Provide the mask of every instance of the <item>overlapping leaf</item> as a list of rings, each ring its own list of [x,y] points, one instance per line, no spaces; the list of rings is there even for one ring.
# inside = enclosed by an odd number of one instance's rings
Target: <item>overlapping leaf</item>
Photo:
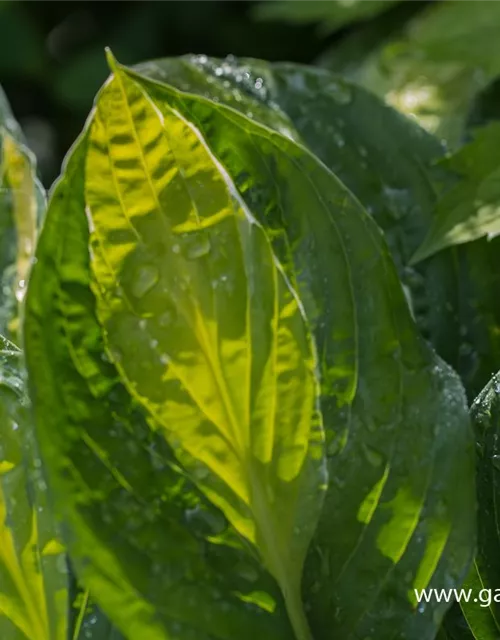
[[[47,489],[34,442],[31,423],[20,373],[20,352],[1,337],[0,342],[0,638],[7,640],[66,640],[67,610],[67,581],[65,557],[58,538],[47,495]]]
[[[19,127],[13,118],[3,93],[0,93],[0,332],[18,340],[18,307],[24,295],[31,257],[35,247],[38,222],[43,214],[44,202],[43,191],[36,178],[35,163],[34,157],[24,144]]]
[[[495,123],[478,131],[475,140],[442,162],[442,166],[457,174],[458,178],[456,185],[444,195],[438,204],[432,226],[413,258],[413,263],[424,259],[448,246],[470,242],[485,236],[491,239],[500,234],[500,124]]]
[[[447,625],[448,635],[453,640],[494,640],[500,636],[500,605],[497,585],[500,574],[499,552],[500,546],[498,513],[500,462],[500,451],[498,445],[498,437],[500,426],[500,375],[496,374],[475,400],[471,408],[471,412],[478,448],[477,475],[478,507],[478,549],[474,564],[463,586],[464,590],[471,590],[472,596],[468,603],[463,599],[460,605],[468,625],[463,624],[457,617]]]
[[[389,254],[375,225],[341,183],[303,148],[223,106],[135,76],[162,114],[173,107],[193,122],[236,183],[247,204],[265,226],[282,263],[297,286],[313,328],[321,361],[323,417],[329,443],[331,483],[319,527],[308,557],[304,591],[315,638],[386,636],[389,628],[395,637],[432,638],[443,609],[415,612],[412,588],[460,581],[471,555],[473,494],[471,485],[472,463],[469,434],[459,382],[445,366],[439,363],[417,336]],[[459,500],[454,498],[458,482],[463,490]]]

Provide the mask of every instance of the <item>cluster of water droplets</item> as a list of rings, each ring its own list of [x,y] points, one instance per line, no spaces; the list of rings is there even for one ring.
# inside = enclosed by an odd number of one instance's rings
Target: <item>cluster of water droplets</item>
[[[201,67],[205,72],[222,81],[222,86],[227,89],[233,88],[253,97],[259,101],[267,103],[269,96],[266,82],[263,75],[258,75],[247,65],[239,63],[238,59],[234,56],[230,55],[221,61],[211,59],[204,55],[195,55],[188,58],[189,61],[196,66]],[[237,92],[232,95],[236,100],[241,99],[241,95]]]

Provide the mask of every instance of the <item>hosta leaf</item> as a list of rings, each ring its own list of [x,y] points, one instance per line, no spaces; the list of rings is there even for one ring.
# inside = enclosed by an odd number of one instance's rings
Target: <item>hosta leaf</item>
[[[120,383],[117,373],[105,352],[101,328],[96,320],[96,301],[90,288],[89,235],[84,196],[87,141],[86,135],[76,145],[53,192],[30,281],[25,314],[25,340],[37,431],[59,513],[65,524],[66,539],[77,574],[113,623],[130,639],[233,640],[259,637],[265,640],[289,640],[293,637],[278,588],[216,507],[212,506],[182,471],[160,432],[149,427],[142,412]]]
[[[495,640],[500,634],[500,614],[498,589],[496,583],[500,566],[497,561],[499,540],[496,503],[498,494],[497,479],[500,457],[497,453],[498,430],[500,425],[500,377],[497,373],[482,391],[473,403],[471,410],[477,441],[478,458],[477,473],[479,539],[476,559],[462,587],[466,591],[470,591],[471,595],[468,603],[463,599],[450,613],[446,621],[446,638],[453,640]]]
[[[276,252],[298,290],[315,334],[322,376],[322,409],[329,450],[330,484],[319,527],[308,556],[303,592],[315,638],[388,638],[434,638],[445,604],[416,612],[412,587],[459,584],[468,565],[472,551],[474,498],[471,440],[460,383],[418,337],[386,245],[374,222],[333,174],[304,148],[220,104],[182,92],[131,73],[163,115],[173,108],[193,123],[236,184],[249,207],[266,229]]]
[[[448,246],[469,242],[484,236],[492,237],[500,234],[500,157],[498,153],[500,146],[500,124],[495,123],[478,131],[475,140],[442,162],[442,166],[458,174],[459,180],[453,188],[443,196],[437,206],[436,214],[429,232],[413,257],[413,263],[424,259]]]
[[[322,434],[316,403],[315,355],[300,306],[273,256],[269,241],[191,126],[172,110],[159,113],[138,86],[122,72],[115,72],[115,79],[103,89],[89,132],[85,188],[87,212],[94,230],[92,266],[96,281],[99,315],[112,355],[128,388],[148,411],[182,463],[213,503],[222,509],[237,531],[255,546],[264,563],[281,586],[298,638],[308,636],[301,622],[300,583],[303,561],[321,506],[324,483]]]
[[[48,503],[46,487],[33,438],[30,416],[24,395],[20,371],[20,351],[1,337],[0,342],[0,638],[7,640],[66,640],[67,579],[64,553],[59,541]]]
[[[179,89],[211,97],[306,145],[337,175],[365,206],[384,232],[421,332],[434,346],[440,355],[461,374],[472,399],[488,380],[500,354],[500,342],[494,326],[500,323],[500,309],[496,308],[498,284],[495,279],[495,246],[468,246],[457,255],[448,251],[414,268],[408,265],[431,225],[436,196],[431,167],[444,151],[439,142],[365,90],[326,71],[292,64],[270,64],[255,60],[209,60],[205,55],[187,58],[153,61],[139,66],[138,71],[160,81],[167,80]]]
[[[369,19],[385,11],[392,6],[397,4],[398,0],[382,0],[370,3],[359,0],[331,0],[327,2],[323,0],[273,0],[275,1],[262,2],[256,6],[254,13],[258,19],[267,20],[279,20],[292,23],[312,23],[319,22],[323,33],[334,31],[350,23]]]
[[[35,163],[34,157],[24,144],[19,128],[12,116],[4,96],[0,93],[0,332],[17,340],[18,324],[18,307],[24,296],[31,258],[35,245],[38,222],[42,215],[44,204],[44,198],[42,189],[36,178]]]

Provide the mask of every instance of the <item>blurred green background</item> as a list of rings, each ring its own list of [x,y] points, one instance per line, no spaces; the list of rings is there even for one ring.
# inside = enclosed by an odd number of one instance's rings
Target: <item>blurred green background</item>
[[[313,24],[295,25],[257,20],[253,10],[254,2],[238,1],[132,1],[96,2],[62,1],[0,2],[0,81],[24,130],[30,145],[38,157],[40,171],[45,185],[49,184],[58,173],[61,160],[80,130],[91,107],[94,94],[107,75],[104,48],[107,44],[122,63],[134,63],[151,58],[196,53],[224,56],[230,53],[276,60],[283,59],[305,62],[313,60],[325,44]]]
[[[230,55],[321,65],[344,75],[368,89],[438,137],[453,150],[469,138],[471,128],[500,118],[500,55],[498,45],[500,30],[500,0],[253,0],[156,0],[100,1],[0,0],[0,81],[23,128],[28,143],[38,158],[39,172],[46,188],[57,178],[62,159],[77,136],[91,108],[94,95],[108,74],[103,48],[108,45],[121,63],[132,64],[149,59],[195,53],[219,57]]]

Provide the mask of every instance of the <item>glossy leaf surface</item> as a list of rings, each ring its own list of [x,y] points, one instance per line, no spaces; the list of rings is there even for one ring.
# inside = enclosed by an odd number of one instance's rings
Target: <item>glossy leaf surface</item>
[[[87,209],[94,231],[92,266],[96,281],[99,315],[112,355],[130,391],[148,411],[182,463],[213,503],[222,509],[237,531],[255,546],[264,564],[282,587],[292,618],[301,608],[299,591],[303,560],[317,521],[325,485],[321,430],[316,403],[315,356],[300,306],[275,260],[266,236],[191,126],[173,111],[158,113],[139,87],[122,72],[115,72],[115,79],[103,90],[89,132],[85,185]],[[136,359],[139,351],[147,364]]]
[[[470,242],[485,236],[491,238],[500,234],[500,124],[495,123],[477,132],[475,140],[442,162],[441,165],[457,175],[457,184],[442,197],[438,204],[433,223],[425,239],[413,257],[413,263],[424,259],[448,246]]]
[[[0,638],[7,640],[66,640],[67,579],[65,557],[49,507],[47,489],[34,442],[30,414],[23,388],[20,370],[21,365],[20,352],[12,344],[0,337]]]
[[[309,554],[303,591],[315,638],[386,636],[389,626],[396,637],[433,638],[443,609],[416,612],[410,595],[412,587],[459,581],[470,560],[473,532],[472,454],[463,396],[457,378],[434,357],[417,335],[388,250],[373,221],[332,173],[301,147],[221,105],[133,75],[163,114],[173,107],[193,122],[237,185],[248,206],[266,228],[280,260],[297,286],[316,339],[322,375],[322,409],[329,450],[330,486],[317,533]],[[459,501],[454,499],[457,481],[463,490]],[[450,466],[433,463],[447,459]]]
[[[461,607],[469,626],[473,638],[477,640],[494,640],[500,636],[500,603],[495,601],[498,597],[497,585],[500,574],[499,550],[500,545],[498,511],[500,468],[500,452],[498,446],[498,436],[500,428],[500,376],[496,374],[470,407],[478,445],[477,484],[479,509],[478,514],[478,549],[475,562],[463,587],[473,589],[477,599],[481,589],[490,590],[491,601],[489,606],[482,606],[477,602],[461,603]],[[487,602],[484,591],[481,596]]]

